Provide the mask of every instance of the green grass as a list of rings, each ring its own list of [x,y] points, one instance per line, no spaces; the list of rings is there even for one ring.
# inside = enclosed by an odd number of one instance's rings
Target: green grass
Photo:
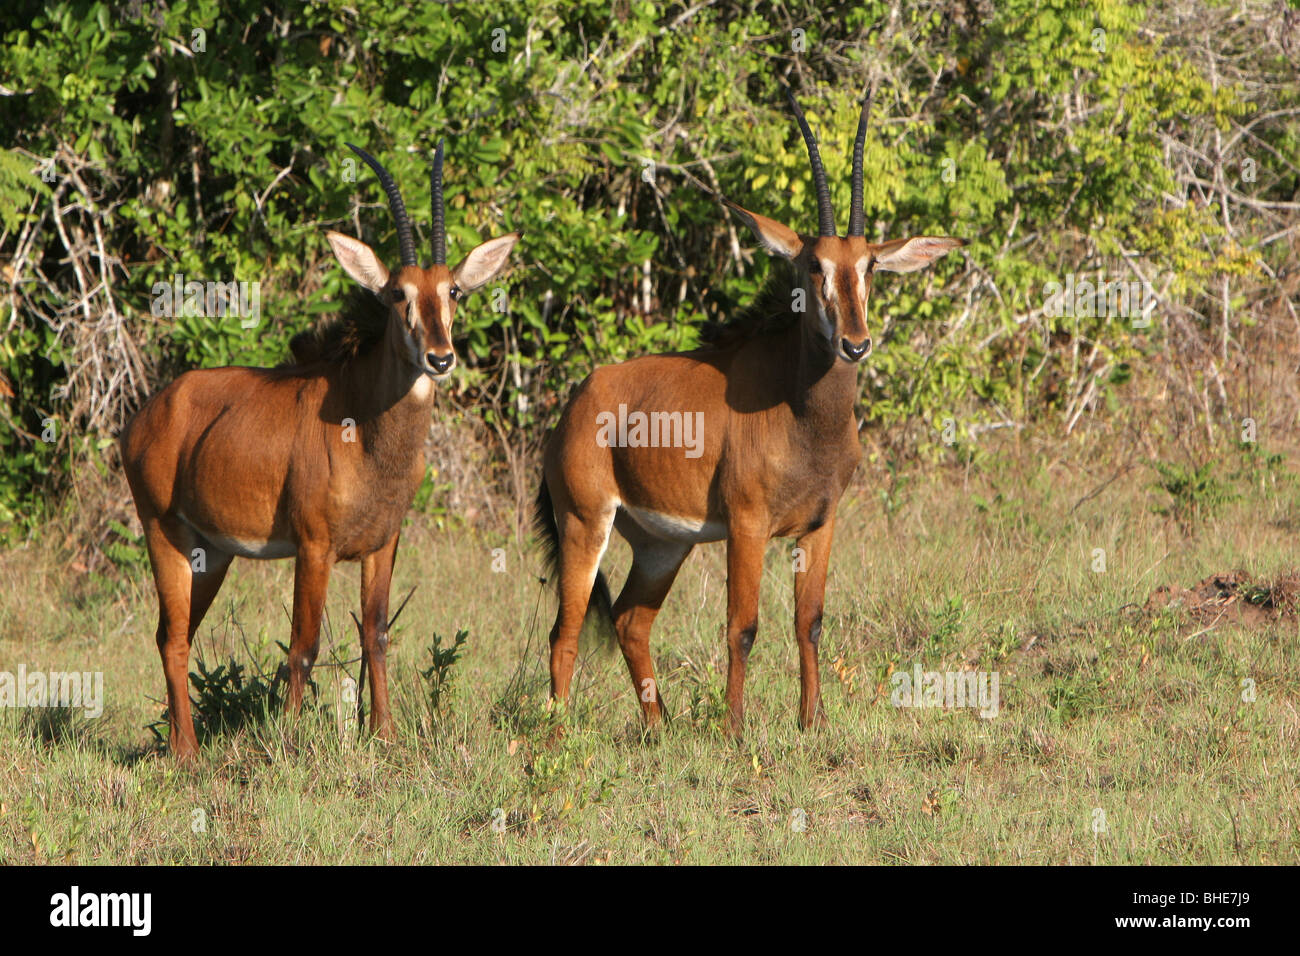
[[[646,740],[621,656],[586,647],[567,733],[554,742],[555,715],[546,711],[546,641],[554,605],[532,549],[467,529],[439,532],[413,517],[400,550],[392,601],[417,588],[394,632],[390,663],[397,741],[388,745],[353,734],[341,681],[356,674],[357,565],[334,573],[313,701],[295,722],[268,707],[263,686],[284,658],[292,563],[237,562],[195,645],[208,671],[208,697],[228,706],[212,719],[197,767],[180,769],[160,751],[148,727],[160,718],[163,680],[153,641],[156,607],[147,568],[125,556],[122,574],[105,578],[69,571],[53,551],[32,547],[0,557],[0,669],[103,670],[106,709],[97,721],[64,712],[0,710],[0,863],[929,863],[1300,863],[1300,642],[1294,620],[1254,628],[1197,624],[1139,608],[1157,584],[1190,584],[1213,572],[1242,566],[1264,580],[1298,565],[1294,535],[1300,500],[1289,482],[1252,486],[1189,523],[1159,514],[1168,497],[1138,471],[1075,508],[1106,476],[1057,466],[1053,469],[911,480],[906,500],[886,514],[868,469],[841,504],[821,651],[828,729],[798,733],[789,541],[770,547],[759,634],[749,669],[746,740],[738,745],[722,737],[724,562],[721,546],[700,547],[687,563],[658,621],[652,649],[673,723]],[[1000,673],[1001,713],[989,721],[968,710],[892,708],[887,675],[918,661],[930,671],[973,666]],[[605,561],[617,586],[628,551],[618,542]],[[507,548],[507,573],[491,573],[494,547]],[[242,665],[240,693],[217,666]],[[1094,573],[1094,548],[1105,549],[1106,572]],[[1254,680],[1255,702],[1242,700],[1245,679]]]

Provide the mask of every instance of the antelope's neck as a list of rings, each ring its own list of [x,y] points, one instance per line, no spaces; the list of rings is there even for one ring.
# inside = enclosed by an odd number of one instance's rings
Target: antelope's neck
[[[789,343],[789,348],[798,355],[790,405],[796,416],[818,432],[837,433],[852,417],[857,394],[857,367],[837,358],[832,347],[801,322],[792,329],[796,341]]]
[[[422,452],[432,407],[435,384],[431,378],[416,369],[386,340],[366,355],[359,357],[340,370],[342,392],[356,412],[342,414],[355,420],[363,450],[384,470],[402,471]]]

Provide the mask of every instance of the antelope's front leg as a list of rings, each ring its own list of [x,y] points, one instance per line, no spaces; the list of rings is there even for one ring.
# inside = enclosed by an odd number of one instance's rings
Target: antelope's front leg
[[[764,555],[767,539],[766,534],[744,533],[733,528],[729,533],[727,544],[728,582],[728,619],[727,623],[728,669],[726,692],[728,708],[728,734],[737,739],[743,734],[744,704],[743,695],[746,665],[757,632],[759,597]]]
[[[391,740],[393,730],[389,704],[386,669],[386,651],[388,644],[388,609],[391,581],[399,535],[395,534],[383,548],[366,556],[362,563],[361,599],[362,603],[362,653],[370,679],[371,713],[370,726],[373,734]]]
[[[820,528],[804,535],[796,541],[800,552],[796,558],[795,585],[795,635],[799,656],[801,685],[799,723],[801,729],[825,725],[826,719],[821,704],[818,649],[822,626],[824,594],[835,519],[831,518]]]
[[[296,714],[300,711],[305,686],[319,648],[319,633],[333,557],[325,550],[304,548],[299,549],[295,567],[294,601],[289,658],[289,691],[286,703],[286,713]]]

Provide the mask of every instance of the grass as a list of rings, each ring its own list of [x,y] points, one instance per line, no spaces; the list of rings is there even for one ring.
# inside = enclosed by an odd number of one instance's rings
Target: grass
[[[909,479],[905,496],[882,508],[876,472],[866,467],[841,505],[821,651],[827,730],[797,732],[797,662],[792,634],[791,541],[770,546],[760,629],[748,674],[746,739],[738,745],[722,737],[724,562],[721,546],[700,547],[687,563],[659,618],[652,648],[673,724],[646,740],[621,657],[586,647],[567,734],[553,743],[557,715],[547,712],[545,640],[555,603],[530,548],[468,529],[438,531],[414,516],[402,540],[392,602],[417,588],[395,630],[389,658],[398,740],[387,745],[356,734],[345,677],[356,678],[357,565],[339,567],[332,583],[314,696],[298,721],[283,719],[264,689],[284,657],[292,563],[238,562],[196,641],[211,718],[195,768],[177,768],[147,729],[160,718],[163,680],[152,637],[157,611],[146,564],[121,554],[123,572],[110,578],[71,572],[54,551],[34,546],[0,557],[0,669],[103,670],[105,710],[95,721],[67,711],[0,709],[0,863],[955,863],[1200,864],[1300,862],[1300,643],[1293,618],[1259,626],[1190,623],[1176,610],[1141,609],[1157,584],[1189,584],[1220,570],[1247,566],[1260,580],[1293,569],[1300,494],[1288,481],[1253,481],[1213,507],[1169,516],[1168,493],[1140,468],[1091,497],[1106,475],[1059,464]],[[1000,674],[1000,714],[988,721],[969,709],[891,707],[889,676],[918,662],[927,670],[979,669]],[[620,541],[605,560],[617,585],[628,563]],[[494,547],[507,549],[506,573],[492,573]]]

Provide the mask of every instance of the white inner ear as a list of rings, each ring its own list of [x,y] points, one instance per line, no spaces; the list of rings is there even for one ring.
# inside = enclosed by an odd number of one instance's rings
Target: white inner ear
[[[961,240],[945,237],[915,237],[908,240],[895,249],[878,253],[876,260],[876,268],[899,273],[913,272],[927,266],[936,259],[951,250],[964,244]]]
[[[501,270],[512,248],[519,238],[516,233],[484,242],[471,251],[452,273],[457,285],[463,293],[469,293],[481,287],[489,281]]]
[[[734,207],[739,212],[758,240],[761,247],[770,254],[777,255],[787,259],[795,259],[803,249],[803,242],[797,233],[780,223],[760,217],[738,207]]]
[[[386,285],[389,275],[388,270],[369,246],[360,241],[333,231],[327,233],[327,237],[337,260],[347,274],[363,287],[376,293]]]
[[[790,243],[778,234],[765,232],[755,227],[755,233],[759,240],[761,246],[769,253],[789,259],[795,258],[801,250],[802,246],[801,242]]]
[[[805,242],[796,232],[783,224],[751,212],[728,201],[725,205],[738,215],[755,235],[763,249],[770,254],[781,256],[788,259],[795,259],[802,251]]]

